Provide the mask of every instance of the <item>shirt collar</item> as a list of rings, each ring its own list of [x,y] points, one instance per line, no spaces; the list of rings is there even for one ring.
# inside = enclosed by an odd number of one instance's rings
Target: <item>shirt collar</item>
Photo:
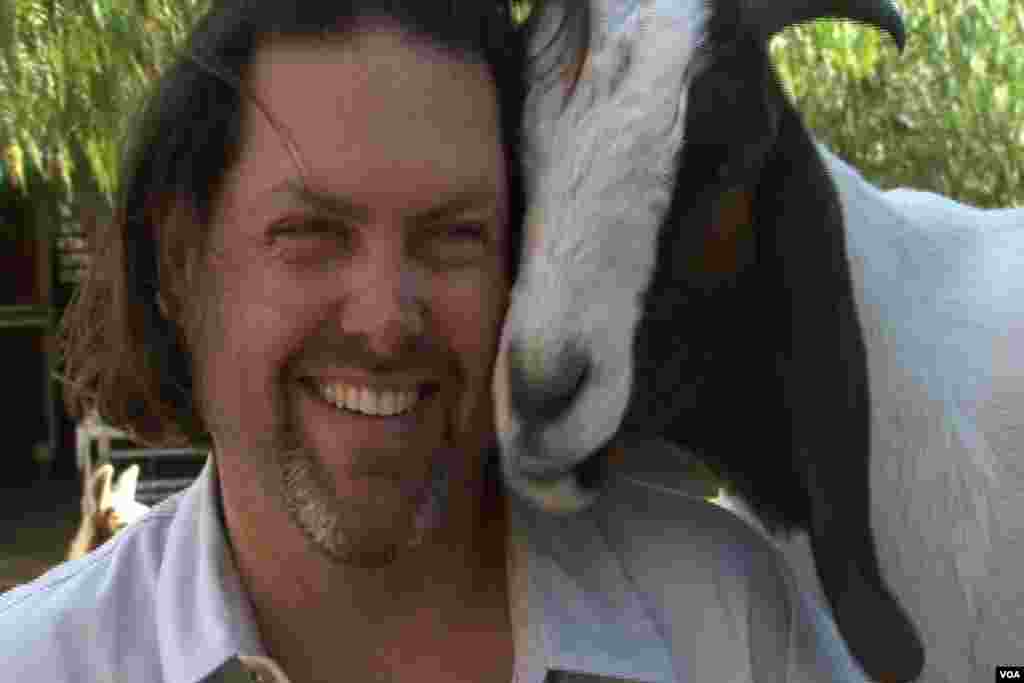
[[[253,609],[241,581],[219,512],[219,488],[214,456],[209,458],[197,480],[178,498],[177,509],[166,540],[165,559],[157,579],[156,610],[161,662],[168,683],[197,683],[235,654],[266,656],[258,632]]]
[[[586,512],[564,517],[542,513],[510,495],[508,544],[510,609],[515,640],[515,683],[541,683],[560,679],[551,672],[565,672],[580,683],[614,679],[644,683],[672,683],[671,657],[647,605],[629,579],[620,557],[609,546],[596,513]],[[165,560],[157,578],[156,605],[162,666],[169,683],[199,683],[233,657],[266,658],[253,614],[253,609],[238,575],[219,509],[219,489],[214,458],[210,458],[195,483],[177,500],[177,510],[168,535]]]

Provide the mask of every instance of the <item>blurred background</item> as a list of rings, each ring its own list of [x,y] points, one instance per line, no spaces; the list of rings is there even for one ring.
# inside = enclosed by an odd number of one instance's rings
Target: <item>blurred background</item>
[[[111,219],[122,139],[151,82],[157,78],[207,4],[207,0],[0,0],[0,355],[6,392],[0,403],[0,580],[28,580],[62,558],[79,517],[80,482],[76,459],[75,424],[68,417],[61,402],[60,361],[54,349],[55,327],[89,262],[88,242],[95,227]],[[788,29],[772,42],[772,54],[780,74],[808,124],[822,141],[882,187],[906,186],[935,191],[978,206],[1024,206],[1024,0],[901,0],[908,34],[907,48],[901,56],[887,36],[851,23],[824,22]],[[529,15],[530,2],[515,6],[519,20]]]

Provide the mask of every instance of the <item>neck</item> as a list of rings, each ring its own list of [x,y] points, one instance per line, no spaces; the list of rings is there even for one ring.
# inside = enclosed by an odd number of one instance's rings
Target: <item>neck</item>
[[[222,481],[225,518],[239,571],[251,600],[264,647],[295,683],[337,680],[337,672],[344,670],[346,679],[371,681],[452,680],[452,672],[462,669],[466,675],[453,680],[510,680],[511,652],[505,560],[506,520],[504,497],[498,492],[484,495],[482,484],[450,498],[449,523],[417,548],[403,553],[387,566],[370,569],[333,562],[314,549],[275,502],[231,500],[266,496],[250,487],[234,488]]]

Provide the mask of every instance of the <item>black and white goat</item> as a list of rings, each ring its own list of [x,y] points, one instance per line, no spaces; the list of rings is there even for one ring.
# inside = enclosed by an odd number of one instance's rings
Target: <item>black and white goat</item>
[[[503,332],[493,384],[504,477],[512,487],[548,510],[579,510],[599,493],[611,453],[644,457],[629,441],[659,435],[690,451],[723,474],[796,564],[814,566],[840,632],[868,675],[881,680],[968,681],[989,678],[994,665],[1018,660],[1024,629],[1020,568],[1024,565],[1024,462],[1024,371],[1024,210],[981,211],[935,195],[907,190],[881,192],[813,139],[783,92],[767,57],[767,40],[787,25],[826,17],[849,18],[884,29],[903,47],[903,24],[889,0],[594,0],[543,3],[531,19],[534,65],[525,121],[528,209],[522,264]]]

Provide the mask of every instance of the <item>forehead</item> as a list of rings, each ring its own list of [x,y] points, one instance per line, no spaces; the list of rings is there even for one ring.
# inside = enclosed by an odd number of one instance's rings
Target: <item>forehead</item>
[[[292,139],[311,177],[348,194],[354,191],[395,195],[396,188],[416,188],[424,195],[490,179],[498,190],[503,186],[503,169],[496,88],[485,65],[463,59],[392,28],[376,28],[339,38],[277,39],[259,47],[247,76],[253,93]],[[283,137],[248,98],[243,106],[243,148],[236,174],[267,185],[278,183],[296,173]]]

